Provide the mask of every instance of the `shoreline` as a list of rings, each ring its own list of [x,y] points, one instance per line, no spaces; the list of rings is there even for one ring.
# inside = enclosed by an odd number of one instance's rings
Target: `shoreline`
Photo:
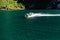
[[[1,10],[24,10],[26,9],[22,9],[18,8],[20,9],[0,9]]]

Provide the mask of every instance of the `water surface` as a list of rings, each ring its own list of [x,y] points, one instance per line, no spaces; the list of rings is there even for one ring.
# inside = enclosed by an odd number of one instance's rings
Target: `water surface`
[[[24,11],[20,10],[0,10],[0,33],[1,37],[0,35],[1,39],[2,40],[59,40],[60,38],[60,17],[41,17],[33,18],[29,19],[24,17],[25,14],[29,12],[33,12],[37,13],[41,12],[46,13],[56,14],[60,14],[60,10],[22,10]]]

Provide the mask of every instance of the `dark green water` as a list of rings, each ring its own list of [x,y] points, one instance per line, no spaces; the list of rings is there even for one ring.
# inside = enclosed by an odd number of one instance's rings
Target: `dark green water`
[[[0,40],[60,40],[60,17],[42,17],[29,19],[25,18],[24,15],[29,12],[36,12],[34,13],[39,12],[50,13],[55,14],[59,14],[60,12],[60,10],[24,10],[22,11],[18,10],[12,11],[14,10],[7,10],[3,11],[5,10],[0,10]]]

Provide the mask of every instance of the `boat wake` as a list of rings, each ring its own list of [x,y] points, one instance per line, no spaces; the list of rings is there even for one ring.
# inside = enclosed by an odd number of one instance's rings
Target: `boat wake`
[[[38,17],[47,16],[60,16],[60,14],[52,14],[46,13],[48,14],[44,13],[27,13],[25,16],[25,17],[30,18]]]

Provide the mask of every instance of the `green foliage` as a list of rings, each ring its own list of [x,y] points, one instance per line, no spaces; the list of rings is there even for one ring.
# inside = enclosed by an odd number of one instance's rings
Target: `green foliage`
[[[3,9],[1,8],[10,9],[25,9],[25,6],[20,3],[19,5],[17,2],[18,1],[10,0],[0,0],[0,8]]]

